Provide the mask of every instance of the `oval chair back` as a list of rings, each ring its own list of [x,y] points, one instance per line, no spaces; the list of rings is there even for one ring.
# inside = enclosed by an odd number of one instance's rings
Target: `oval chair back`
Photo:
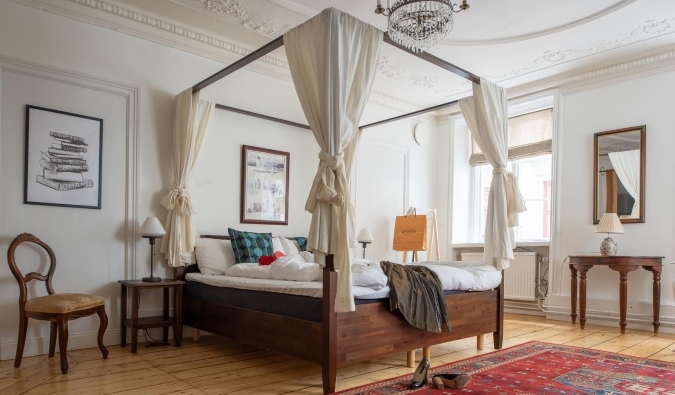
[[[52,280],[56,267],[56,258],[54,252],[48,245],[32,234],[27,233],[23,233],[14,238],[9,247],[7,253],[7,258],[10,270],[19,284],[20,290],[20,297],[19,301],[20,307],[24,306],[28,298],[27,291],[27,284],[33,280],[44,281],[46,286],[47,292],[51,295],[55,293],[52,286]],[[37,244],[45,250],[49,256],[50,262],[47,275],[35,272],[31,272],[24,276],[17,266],[15,254],[17,247],[21,244],[27,242]]]

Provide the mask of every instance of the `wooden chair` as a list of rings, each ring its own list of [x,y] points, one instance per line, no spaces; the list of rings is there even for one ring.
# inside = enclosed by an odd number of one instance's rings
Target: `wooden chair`
[[[98,314],[100,321],[98,333],[98,346],[103,355],[103,359],[107,359],[108,351],[103,344],[103,336],[107,327],[108,321],[105,309],[105,301],[102,297],[83,294],[70,293],[56,294],[52,287],[52,280],[56,265],[56,258],[52,249],[45,243],[31,234],[23,233],[15,238],[8,248],[7,257],[10,269],[19,284],[20,290],[19,306],[20,314],[20,324],[17,348],[14,367],[18,368],[21,363],[26,338],[28,318],[47,321],[51,322],[49,353],[49,358],[54,356],[57,334],[58,333],[60,356],[60,365],[63,375],[68,372],[67,350],[68,334],[68,321],[77,318]],[[34,272],[29,273],[24,277],[16,265],[15,254],[16,248],[25,241],[37,244],[48,253],[50,260],[49,270],[47,275]],[[27,283],[33,280],[45,281],[49,295],[31,299],[27,299]]]

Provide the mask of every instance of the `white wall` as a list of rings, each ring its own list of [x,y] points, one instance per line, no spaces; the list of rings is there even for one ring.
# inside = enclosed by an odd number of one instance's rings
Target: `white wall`
[[[593,133],[646,124],[646,223],[624,224],[625,234],[611,235],[619,243],[619,253],[626,255],[650,255],[665,256],[662,279],[661,309],[661,323],[671,332],[675,327],[675,273],[670,263],[675,257],[675,207],[673,203],[675,196],[675,184],[672,170],[675,166],[675,114],[672,110],[672,92],[675,88],[675,71],[620,81],[611,84],[564,94],[563,126],[560,234],[552,269],[552,285],[554,292],[561,291],[563,297],[551,296],[548,302],[564,315],[569,312],[570,275],[564,259],[569,253],[598,252],[603,235],[593,233],[595,227],[592,222],[593,166]],[[614,326],[618,320],[618,273],[597,266],[588,272],[588,311],[592,317],[616,314],[610,322]],[[628,275],[628,306],[629,318],[639,319],[648,326],[651,322],[652,274],[641,269]]]
[[[173,186],[172,133],[174,98],[176,94],[223,67],[219,63],[144,40],[7,1],[0,1],[0,57],[47,65],[55,75],[76,73],[83,86],[74,87],[3,71],[0,85],[2,89],[0,119],[0,250],[5,250],[13,237],[25,231],[34,233],[53,247],[60,259],[53,286],[60,292],[90,292],[105,296],[110,321],[105,341],[109,344],[119,342],[119,278],[147,276],[149,248],[147,241],[134,236],[134,224],[125,230],[125,216],[135,215],[137,227],[148,216],[158,216],[163,223],[167,212],[158,202]],[[318,149],[309,131],[216,110],[193,178],[192,193],[197,212],[196,223],[199,232],[224,234],[229,226],[244,229],[258,229],[288,236],[306,235],[310,216],[304,212],[304,204],[318,161]],[[104,118],[103,210],[96,210],[22,205],[23,153],[23,107],[27,103]],[[289,226],[256,226],[239,224],[240,144],[248,144],[291,152]],[[237,74],[205,90],[204,97],[218,102],[305,123],[292,84],[241,69]],[[426,147],[418,147],[411,137],[416,120],[407,120],[367,130],[365,136],[409,153],[409,204],[421,207],[435,207],[435,136]],[[0,268],[0,359],[13,358],[18,330],[18,289],[5,263]],[[96,318],[78,320],[71,325],[69,349],[95,346]],[[87,88],[87,84],[106,84],[100,80],[117,82],[140,92],[138,118],[123,95],[106,94]],[[130,147],[138,152],[138,166],[132,173],[137,177],[137,191],[125,207],[124,153]],[[46,352],[48,324],[30,321],[25,356]],[[148,292],[141,305],[141,315],[156,314],[159,307],[159,293]],[[389,111],[369,106],[364,115],[364,123],[397,115]],[[128,141],[121,131],[127,116],[132,124],[137,120],[137,140]],[[170,277],[172,273],[161,256],[156,262],[156,274]],[[368,209],[382,218],[392,218],[402,212],[379,211],[376,206]],[[377,240],[388,240],[390,235],[374,234]],[[369,164],[365,159],[360,168],[367,172]],[[26,256],[45,259],[29,251]]]

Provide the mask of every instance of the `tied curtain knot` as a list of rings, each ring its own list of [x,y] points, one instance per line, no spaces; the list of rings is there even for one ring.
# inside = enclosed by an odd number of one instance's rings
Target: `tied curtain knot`
[[[344,195],[345,189],[348,183],[345,173],[344,153],[342,152],[334,156],[328,154],[322,151],[319,155],[320,162],[318,171],[313,182],[312,190],[317,192],[315,194],[315,199],[311,199],[306,206],[306,211],[313,212],[318,202],[335,205],[342,208],[345,199]]]
[[[525,201],[518,187],[517,177],[511,172],[504,167],[495,167],[493,170],[493,176],[503,174],[505,178],[505,192],[507,204],[508,227],[514,227],[519,225],[519,218],[518,214],[526,211],[527,210]]]
[[[187,216],[191,216],[195,214],[194,206],[192,206],[190,193],[187,188],[175,187],[166,196],[162,198],[161,203],[164,207],[170,210],[175,210],[178,215]]]

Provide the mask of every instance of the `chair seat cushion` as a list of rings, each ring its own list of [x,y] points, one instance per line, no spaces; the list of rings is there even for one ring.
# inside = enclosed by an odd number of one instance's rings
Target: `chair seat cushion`
[[[101,297],[92,295],[73,293],[62,293],[49,295],[28,300],[25,304],[25,311],[48,313],[66,313],[83,310],[98,306],[105,304],[105,300]]]

